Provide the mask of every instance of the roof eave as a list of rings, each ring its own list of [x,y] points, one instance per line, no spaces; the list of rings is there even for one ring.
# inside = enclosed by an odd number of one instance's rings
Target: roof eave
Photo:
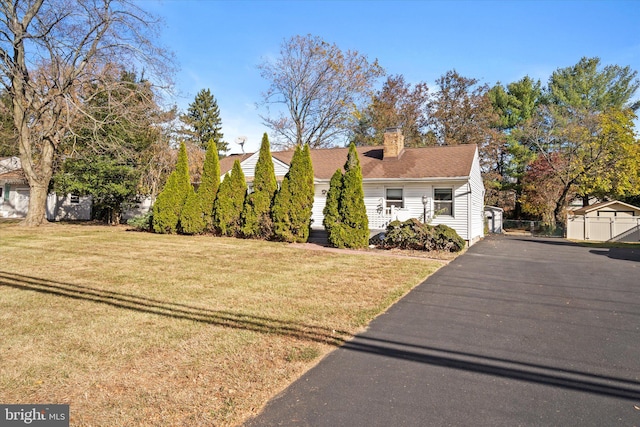
[[[402,182],[454,182],[461,181],[466,182],[471,178],[468,176],[458,176],[456,177],[433,177],[411,178],[363,178],[363,183],[374,183],[395,182],[393,183]],[[331,179],[320,178],[316,178],[315,181],[318,182],[329,182]]]

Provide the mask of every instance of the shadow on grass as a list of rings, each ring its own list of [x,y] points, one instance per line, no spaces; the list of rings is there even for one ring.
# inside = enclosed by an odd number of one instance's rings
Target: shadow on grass
[[[300,339],[337,346],[341,345],[349,335],[346,331],[336,331],[322,327],[229,311],[219,311],[178,303],[80,285],[55,281],[0,271],[0,285],[16,289],[31,291],[62,297],[93,302],[119,308],[179,319],[189,320],[213,325],[262,333],[293,337]]]

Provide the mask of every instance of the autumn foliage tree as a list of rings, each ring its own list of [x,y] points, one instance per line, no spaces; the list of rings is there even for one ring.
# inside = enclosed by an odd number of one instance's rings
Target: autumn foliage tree
[[[429,91],[426,83],[419,83],[414,86],[406,82],[404,76],[400,75],[389,76],[383,85],[382,89],[375,93],[370,104],[358,114],[358,122],[354,128],[352,141],[359,145],[382,145],[385,129],[392,127],[400,127],[405,138],[405,146],[410,147],[418,147],[435,144],[435,140],[428,128],[428,117]]]

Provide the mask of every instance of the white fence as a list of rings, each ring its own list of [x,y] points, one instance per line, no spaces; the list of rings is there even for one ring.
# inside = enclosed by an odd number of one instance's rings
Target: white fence
[[[367,213],[369,224],[369,229],[376,230],[384,230],[390,222],[394,220],[405,221],[411,218],[410,210],[406,208],[396,208],[392,206],[387,208],[367,209]]]

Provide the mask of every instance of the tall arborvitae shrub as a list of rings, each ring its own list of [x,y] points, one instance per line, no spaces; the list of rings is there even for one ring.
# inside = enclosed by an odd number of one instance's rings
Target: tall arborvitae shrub
[[[277,239],[289,242],[306,242],[309,234],[314,194],[313,171],[309,148],[306,144],[304,148],[297,146],[291,162],[289,170],[283,181],[280,191],[275,196],[273,209],[274,232]]]
[[[177,160],[176,168],[169,177],[165,186],[157,198],[153,208],[154,215],[153,224],[154,231],[161,233],[175,233],[180,227],[180,219],[182,210],[189,193],[192,189],[190,181],[188,159],[185,144],[181,142]]]
[[[243,220],[242,233],[245,237],[268,239],[272,237],[273,233],[273,222],[271,216],[271,209],[275,193],[277,189],[277,184],[274,167],[271,155],[270,146],[267,134],[264,133],[257,163],[255,169],[253,188],[253,192],[247,196],[244,206],[242,220]]]
[[[152,224],[154,232],[159,233],[166,233],[173,234],[177,232],[179,218],[176,207],[177,203],[177,179],[175,173],[171,173],[166,182],[162,190],[157,197],[153,207],[153,217]]]
[[[230,174],[226,174],[224,180],[220,186],[216,200],[214,203],[214,223],[217,230],[221,235],[230,236],[236,236],[240,234],[241,226],[241,216],[246,194],[247,188],[245,177],[238,160],[236,160]]]
[[[182,210],[180,218],[180,232],[184,234],[199,234],[205,231],[205,222],[203,209],[201,201],[192,186],[189,193]]]
[[[362,181],[362,173],[355,144],[351,143],[349,150],[347,161],[344,167],[345,171],[342,182],[342,189],[339,204],[339,212],[341,220],[342,238],[342,246],[350,248],[362,248],[367,246],[369,241],[369,230]]]
[[[213,139],[209,140],[205,157],[200,185],[197,192],[198,198],[200,202],[203,213],[203,217],[205,225],[205,230],[213,230],[213,209],[214,203],[220,184],[220,166],[217,145]]]
[[[339,209],[340,198],[342,191],[343,173],[338,169],[331,178],[330,182],[330,186],[326,196],[326,201],[323,213],[323,225],[327,233],[328,241],[332,246],[337,246],[338,241],[334,241],[334,238],[338,240],[339,228],[341,223],[341,219]]]

